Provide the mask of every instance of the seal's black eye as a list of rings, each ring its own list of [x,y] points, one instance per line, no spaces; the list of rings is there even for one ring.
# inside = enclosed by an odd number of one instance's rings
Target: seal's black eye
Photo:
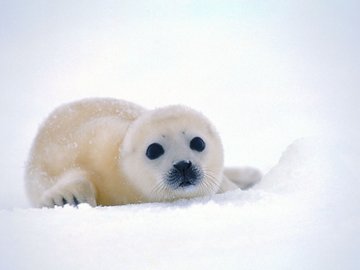
[[[164,154],[165,151],[164,150],[162,146],[158,143],[154,143],[150,145],[149,146],[146,151],[146,156],[151,160],[157,159],[159,157]]]
[[[198,137],[196,137],[192,139],[190,143],[190,147],[191,149],[196,151],[201,152],[204,150],[206,145],[202,138]]]

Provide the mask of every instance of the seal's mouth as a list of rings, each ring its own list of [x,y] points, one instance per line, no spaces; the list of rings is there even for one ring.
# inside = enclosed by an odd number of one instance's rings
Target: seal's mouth
[[[179,187],[187,187],[193,185],[195,185],[189,181],[185,180],[187,181],[183,181],[183,182],[179,184]]]
[[[168,183],[173,189],[177,189],[181,188],[183,189],[197,186],[200,183],[201,179],[199,176],[195,176],[190,178],[188,177],[181,177],[169,179],[168,177],[167,181]]]

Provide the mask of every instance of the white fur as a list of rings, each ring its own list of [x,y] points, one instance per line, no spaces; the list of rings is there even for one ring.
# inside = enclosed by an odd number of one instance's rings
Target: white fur
[[[52,207],[66,202],[72,204],[77,202],[93,205],[115,205],[133,203],[163,201],[207,195],[247,186],[259,180],[259,175],[241,170],[223,168],[223,152],[220,137],[208,119],[198,112],[183,106],[173,106],[152,110],[146,110],[134,104],[125,101],[110,99],[86,99],[60,107],[51,114],[40,129],[32,147],[26,170],[26,186],[29,197],[34,206]],[[164,176],[175,162],[188,160],[203,169],[204,177],[201,184],[181,189],[170,188],[164,181]],[[165,150],[164,155],[154,160],[148,159],[145,154],[148,145],[155,142],[161,144]],[[189,147],[190,140],[197,136],[203,137],[207,147],[201,152],[192,151]]]

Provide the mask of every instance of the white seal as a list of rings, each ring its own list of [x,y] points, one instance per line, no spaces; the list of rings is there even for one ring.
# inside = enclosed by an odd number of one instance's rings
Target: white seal
[[[149,202],[158,202],[209,195],[234,189],[250,186],[260,179],[260,174],[256,169],[242,168],[223,169],[223,149],[219,135],[209,120],[200,113],[184,106],[170,106],[153,110],[147,110],[137,105],[122,100],[93,98],[82,100],[61,106],[50,115],[41,127],[34,141],[29,157],[25,174],[26,188],[31,203],[38,207],[53,207],[57,205],[87,203],[93,206],[100,205],[114,205]]]

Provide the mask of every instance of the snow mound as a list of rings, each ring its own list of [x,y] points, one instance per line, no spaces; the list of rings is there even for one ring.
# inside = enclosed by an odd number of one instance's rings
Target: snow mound
[[[77,208],[68,207],[52,209],[21,209],[0,211],[0,269],[189,269],[359,269],[360,261],[357,252],[360,244],[359,185],[351,171],[346,170],[346,151],[342,152],[342,160],[337,159],[341,151],[339,147],[333,148],[322,141],[311,139],[302,139],[289,146],[276,166],[264,176],[262,182],[252,189],[245,191],[240,190],[217,195],[210,198],[198,198],[190,200],[181,200],[174,203],[162,203],[92,208],[86,205],[81,205]]]

